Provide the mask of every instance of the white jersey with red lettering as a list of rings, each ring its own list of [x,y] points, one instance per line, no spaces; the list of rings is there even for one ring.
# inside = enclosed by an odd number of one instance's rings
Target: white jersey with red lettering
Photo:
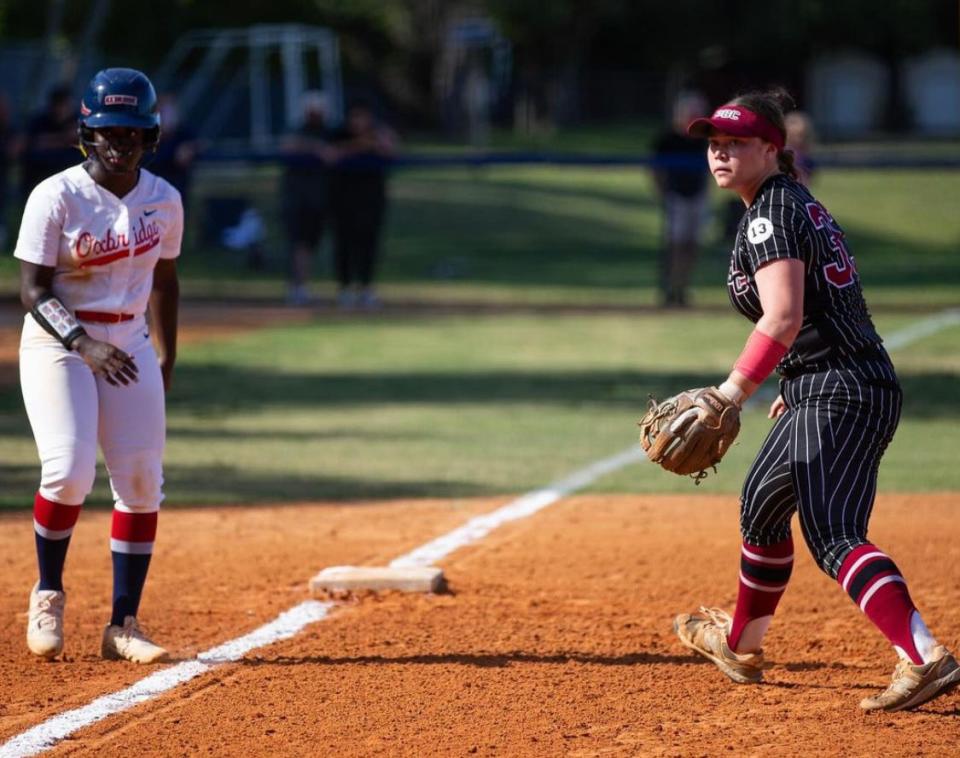
[[[138,381],[115,386],[93,372],[78,353],[68,350],[27,314],[20,344],[20,373],[24,401],[42,463],[40,495],[49,502],[80,506],[94,484],[98,442],[103,451],[118,512],[155,513],[162,499],[162,459],[165,437],[164,389],[159,363],[146,327],[145,316],[157,261],[179,257],[183,226],[183,211],[179,193],[168,182],[140,168],[137,185],[121,199],[93,181],[81,164],[45,179],[31,193],[23,215],[15,256],[21,260],[54,269],[52,292],[72,311],[92,338],[115,345],[130,355],[138,369]],[[114,322],[98,318],[89,319],[91,313],[134,316]]]
[[[38,185],[27,200],[14,256],[24,261],[54,268],[53,292],[70,311],[82,310],[142,316],[146,311],[152,284],[153,271],[158,258],[174,258],[179,255],[183,230],[183,211],[179,192],[165,180],[141,168],[138,184],[126,195],[120,199],[93,180],[81,164],[49,177]]]

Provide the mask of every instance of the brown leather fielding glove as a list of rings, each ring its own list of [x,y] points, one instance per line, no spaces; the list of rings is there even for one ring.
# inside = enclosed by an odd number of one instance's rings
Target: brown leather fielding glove
[[[638,423],[641,429],[640,442],[649,460],[658,464],[666,470],[682,475],[693,475],[697,482],[707,475],[706,469],[715,467],[732,444],[740,430],[739,407],[715,387],[709,387],[684,391],[659,403],[651,397],[649,410]]]

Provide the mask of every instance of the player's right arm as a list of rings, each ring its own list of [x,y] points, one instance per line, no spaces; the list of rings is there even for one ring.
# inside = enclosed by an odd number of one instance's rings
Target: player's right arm
[[[137,368],[131,356],[111,344],[93,339],[80,328],[72,329],[68,325],[66,329],[52,322],[56,317],[56,311],[65,309],[53,293],[52,284],[55,268],[21,260],[21,282],[20,295],[23,306],[41,326],[64,343],[65,347],[78,353],[94,372],[103,376],[108,383],[128,385],[132,381],[137,381]]]
[[[25,206],[14,256],[20,260],[20,295],[23,306],[40,326],[63,344],[66,349],[76,351],[95,373],[102,375],[111,385],[126,384],[137,380],[137,369],[131,357],[113,345],[90,338],[53,291],[53,283],[66,214],[62,191],[54,176],[37,185],[30,195]]]
[[[779,201],[762,202],[750,210],[744,248],[747,266],[753,273],[760,301],[762,313],[734,369],[720,390],[739,403],[751,396],[789,350],[802,327],[805,280],[805,249],[803,243],[805,228],[794,207],[783,204],[781,192]],[[780,408],[770,407],[771,419],[782,413]]]

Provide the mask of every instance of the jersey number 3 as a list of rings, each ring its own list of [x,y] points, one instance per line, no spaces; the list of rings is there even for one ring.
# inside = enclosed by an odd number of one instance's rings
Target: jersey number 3
[[[818,203],[807,203],[806,209],[815,229],[827,229],[830,247],[839,257],[839,261],[826,264],[823,268],[824,276],[830,284],[838,288],[845,288],[853,283],[856,275],[854,259],[849,255],[844,242],[844,235],[826,209]]]

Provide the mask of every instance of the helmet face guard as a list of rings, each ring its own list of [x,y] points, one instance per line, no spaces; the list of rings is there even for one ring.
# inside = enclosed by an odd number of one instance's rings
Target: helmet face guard
[[[85,156],[96,159],[93,131],[100,128],[118,127],[143,129],[144,158],[150,158],[156,150],[160,135],[160,120],[155,89],[149,79],[142,72],[127,68],[109,68],[98,72],[90,82],[81,100],[78,133],[80,148]],[[145,162],[141,159],[140,166]]]

